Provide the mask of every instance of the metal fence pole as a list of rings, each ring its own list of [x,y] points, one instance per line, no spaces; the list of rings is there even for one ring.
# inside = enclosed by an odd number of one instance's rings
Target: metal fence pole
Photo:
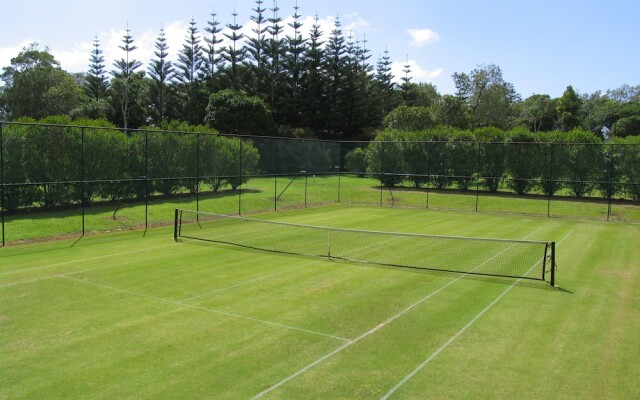
[[[144,186],[145,208],[145,230],[148,229],[148,201],[149,197],[148,166],[148,131],[145,131],[145,161]]]
[[[304,197],[304,201],[305,209],[307,206],[307,200],[308,180],[308,165],[309,167],[308,159],[309,155],[308,154],[308,140],[304,140],[303,142],[305,145],[305,182]]]
[[[243,142],[241,138],[237,138],[240,142],[239,149],[239,156],[238,154],[239,160],[239,169],[238,174],[239,178],[238,193],[238,214],[242,216],[242,158],[243,146]]]
[[[480,142],[477,142],[476,151],[477,151],[476,158],[476,175],[475,179],[476,183],[476,197],[475,210],[476,214],[478,212],[479,194],[479,178],[481,174],[480,169]]]
[[[343,152],[342,146],[342,142],[338,142],[338,152],[339,156],[338,163],[338,185],[337,202],[340,203],[341,201],[341,183],[342,163],[342,154],[343,156],[342,150]]]
[[[426,142],[427,150],[427,171],[426,196],[426,207],[424,208],[428,209],[429,207],[429,187],[431,179],[430,171],[431,151],[431,147],[432,142]]]
[[[85,173],[85,129],[83,126],[81,129],[81,166],[80,170],[81,184],[81,192],[82,226],[82,236],[86,235],[85,234],[85,199],[86,195],[85,180],[86,182]]]
[[[612,205],[613,183],[613,155],[614,153],[610,147],[611,150],[608,152],[609,164],[609,170],[608,177],[609,181],[608,190],[608,204],[607,221],[609,221],[612,214]]]
[[[272,139],[275,141],[275,159],[274,180],[274,211],[277,211],[277,183],[279,170],[278,167],[278,142],[280,142],[276,139]]]
[[[380,177],[380,196],[379,205],[382,206],[383,204],[383,193],[384,187],[383,189],[384,173],[384,152],[385,148],[384,143],[386,142],[380,142],[381,147],[382,146],[381,156],[381,161],[380,166],[381,164],[380,170],[381,168]]]
[[[548,177],[549,181],[549,185],[553,185],[553,180],[552,182],[553,176],[554,154],[554,144],[552,143],[549,147],[549,175]],[[549,190],[547,209],[547,216],[549,219],[550,215],[551,202],[552,196],[552,191],[550,187]]]
[[[199,170],[200,164],[200,132],[196,133],[196,175],[195,180],[196,180],[195,184],[196,198],[196,211],[199,212],[199,195],[200,173],[200,168]]]
[[[4,140],[4,134],[3,132],[4,124],[0,122],[0,191],[0,209],[1,219],[2,241],[2,246],[4,247],[6,243],[5,240],[5,193],[4,170],[4,146],[3,148]]]

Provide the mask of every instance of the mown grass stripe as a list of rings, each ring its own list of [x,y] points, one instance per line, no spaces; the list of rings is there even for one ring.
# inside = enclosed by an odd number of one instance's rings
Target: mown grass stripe
[[[222,311],[200,306],[189,304],[182,301],[176,301],[129,290],[76,278],[66,275],[64,276],[60,276],[60,278],[67,279],[94,286],[117,291],[166,303],[183,307],[205,311],[238,319],[248,320],[291,330],[303,332],[311,334],[330,338],[342,341],[349,341],[349,339],[334,335],[315,331],[293,326],[282,324],[275,322]]]
[[[475,316],[457,332],[435,351],[426,359],[385,394],[381,398],[381,400],[386,400],[391,396],[402,386],[426,366],[441,353],[445,350],[472,325],[485,314],[519,283],[523,280],[523,278],[519,278],[509,286],[501,293],[488,305]],[[570,232],[557,243],[557,247],[570,236],[572,232]],[[531,266],[531,270],[539,264],[537,263]]]

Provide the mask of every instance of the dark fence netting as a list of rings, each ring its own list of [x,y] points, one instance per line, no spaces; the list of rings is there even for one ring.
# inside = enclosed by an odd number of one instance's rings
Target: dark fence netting
[[[531,142],[411,141],[406,140],[359,142],[344,142],[303,139],[219,135],[206,133],[133,130],[125,131],[109,128],[13,123],[0,123],[0,194],[2,221],[2,243],[26,241],[96,232],[131,230],[171,224],[175,208],[224,214],[252,213],[338,203],[353,205],[367,205],[524,214],[557,217],[640,222],[640,145],[621,143],[588,144]]]

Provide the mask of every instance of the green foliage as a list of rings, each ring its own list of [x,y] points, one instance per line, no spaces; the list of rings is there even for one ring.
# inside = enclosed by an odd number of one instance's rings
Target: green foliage
[[[622,118],[616,121],[612,126],[611,133],[615,136],[619,137],[623,137],[635,135],[640,135],[640,115],[635,115],[628,117]]]
[[[579,126],[579,112],[581,105],[581,100],[571,86],[568,86],[562,96],[558,101],[556,107],[558,114],[560,130],[569,131]]]
[[[271,119],[271,111],[264,101],[255,96],[250,96],[244,92],[232,90],[223,90],[210,96],[207,112],[206,120],[208,124],[223,133],[228,134],[261,135],[270,135],[273,131],[273,125]]]
[[[400,106],[393,110],[385,116],[382,123],[385,128],[409,131],[417,131],[435,127],[435,120],[432,109],[428,107]]]
[[[367,167],[366,151],[363,147],[358,147],[353,150],[347,153],[345,157],[345,167],[346,171],[351,172],[357,172],[359,177],[364,177]]]
[[[402,182],[405,178],[401,175],[404,171],[404,161],[402,155],[402,146],[399,142],[399,133],[395,131],[383,131],[377,135],[367,148],[366,154],[367,166],[367,173],[378,178],[383,186],[392,187]]]
[[[619,165],[618,164],[620,180],[623,182],[625,192],[635,200],[640,202],[640,136],[635,136],[622,139],[616,141],[616,143],[622,145],[619,150],[621,154],[620,154],[618,159]]]
[[[5,188],[5,208],[11,212],[27,207],[43,208],[66,207],[83,202],[87,204],[104,201],[119,201],[150,196],[157,194],[168,196],[187,191],[194,193],[200,190],[200,183],[210,184],[215,192],[226,183],[234,189],[246,182],[256,171],[259,155],[257,148],[249,141],[215,135],[210,127],[193,126],[177,121],[164,125],[172,131],[143,130],[124,133],[105,120],[71,120],[65,116],[44,118],[37,124],[31,119],[21,120],[31,125],[9,124],[3,126],[3,162],[5,182],[17,184]]]
[[[9,117],[16,120],[22,117],[30,117],[38,119],[53,115],[69,115],[71,111],[81,106],[85,97],[82,89],[72,75],[61,69],[57,60],[46,50],[41,52],[35,43],[20,52],[16,57],[11,60],[11,65],[4,68],[1,77],[6,86],[0,94],[0,101],[6,109]]]

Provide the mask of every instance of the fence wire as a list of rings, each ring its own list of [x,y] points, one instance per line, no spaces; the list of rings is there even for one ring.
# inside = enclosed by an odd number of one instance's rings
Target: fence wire
[[[216,135],[206,133],[153,131],[16,123],[0,123],[0,194],[2,221],[2,243],[99,231],[127,230],[171,223],[172,209],[177,207],[226,214],[248,213],[335,203],[532,214],[553,217],[569,217],[640,222],[640,146],[627,144],[501,143],[456,141],[436,142],[344,142],[303,139]]]

